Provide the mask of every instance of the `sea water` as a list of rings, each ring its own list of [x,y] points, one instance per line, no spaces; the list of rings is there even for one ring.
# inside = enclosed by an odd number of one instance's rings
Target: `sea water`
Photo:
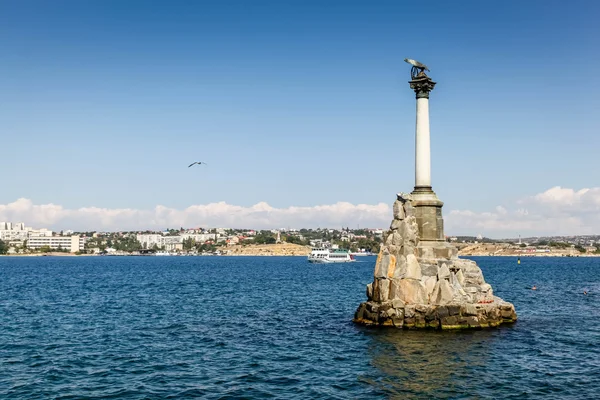
[[[0,398],[117,398],[121,399],[204,398],[298,398],[557,398],[598,398],[600,391],[600,258],[521,258],[487,257],[475,258],[498,296],[514,303],[520,320],[512,326],[465,332],[413,331],[365,328],[351,323],[354,311],[365,298],[365,285],[371,281],[375,258],[366,256],[351,264],[309,264],[304,257],[0,257]]]

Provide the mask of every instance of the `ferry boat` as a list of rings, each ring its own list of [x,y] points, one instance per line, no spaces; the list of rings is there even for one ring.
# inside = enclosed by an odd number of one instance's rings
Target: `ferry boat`
[[[350,253],[351,255],[356,257],[357,256],[374,256],[378,255],[370,251],[366,251],[364,252],[360,252]]]
[[[311,249],[311,252],[308,257],[308,261],[311,263],[339,263],[352,262],[356,261],[353,256],[348,251],[344,250],[334,250],[327,248],[322,248],[316,247]]]

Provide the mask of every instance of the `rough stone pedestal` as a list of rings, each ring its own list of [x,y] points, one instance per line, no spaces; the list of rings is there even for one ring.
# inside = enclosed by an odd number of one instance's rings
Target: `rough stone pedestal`
[[[439,200],[434,191],[429,187],[415,187],[415,189],[411,194],[411,201],[415,211],[416,222],[419,228],[419,236],[421,241],[438,241],[443,242],[445,241],[443,225],[442,208],[443,202]]]
[[[459,329],[468,328],[484,328],[517,321],[517,316],[513,305],[494,295],[491,285],[486,283],[481,270],[474,261],[458,258],[456,248],[443,240],[443,221],[441,215],[441,203],[433,192],[422,194],[414,193],[410,195],[399,194],[393,207],[394,215],[389,231],[384,235],[384,240],[376,262],[373,282],[366,287],[367,301],[360,304],[354,316],[354,322],[365,325],[392,326],[403,328]]]

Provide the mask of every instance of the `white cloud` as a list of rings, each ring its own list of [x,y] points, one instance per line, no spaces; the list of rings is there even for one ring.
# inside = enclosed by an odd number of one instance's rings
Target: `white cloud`
[[[243,227],[260,229],[288,227],[330,227],[355,226],[359,224],[364,227],[384,227],[389,224],[391,216],[391,207],[384,203],[373,205],[360,204],[356,205],[347,202],[309,207],[301,207],[275,208],[264,202],[248,207],[232,205],[222,202],[203,205],[193,205],[181,210],[160,205],[150,210],[126,209],[113,209],[93,207],[86,207],[75,209],[69,209],[53,204],[37,205],[28,199],[21,198],[14,202],[0,206],[0,221],[23,222],[35,228],[46,227],[58,230],[62,229],[107,231],[118,230],[138,230],[186,227]]]
[[[263,201],[247,208],[223,202],[190,206],[184,209],[171,208],[160,205],[148,210],[87,207],[72,209],[53,204],[36,205],[31,200],[22,198],[0,207],[0,221],[24,222],[29,226],[40,228],[86,230],[158,230],[171,227],[243,227],[260,229],[290,227],[301,228],[356,226],[367,227],[388,227],[392,217],[391,204],[381,203],[375,205],[355,204],[345,202],[307,207],[276,208]],[[515,237],[519,235],[555,235],[600,234],[600,187],[577,190],[554,187],[544,192],[524,198],[513,205],[498,205],[490,212],[475,212],[468,210],[444,210],[446,234],[453,235],[459,234],[474,235],[480,233],[489,237]]]
[[[511,211],[509,207],[497,206],[495,212],[475,213],[471,211],[455,210],[446,215],[446,234],[472,234],[480,232],[489,237],[515,237],[519,234],[524,235],[569,235],[600,234],[600,187],[577,190],[557,186],[536,195],[524,198],[517,202],[518,207]]]

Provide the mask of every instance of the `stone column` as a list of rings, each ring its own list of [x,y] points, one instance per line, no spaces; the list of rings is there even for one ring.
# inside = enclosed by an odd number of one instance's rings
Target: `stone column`
[[[423,73],[414,78],[416,79],[410,81],[410,87],[416,92],[416,138],[415,161],[415,191],[431,191],[431,172],[430,149],[429,105],[429,93],[434,87],[436,83]]]
[[[427,98],[422,97],[417,99],[416,116],[416,140],[415,163],[415,188],[431,188],[431,180],[430,145],[429,120],[429,106]]]
[[[485,282],[482,271],[474,261],[459,259],[457,248],[445,241],[443,229],[442,203],[432,189],[431,178],[428,96],[435,84],[424,72],[426,66],[414,60],[404,59],[412,65],[410,87],[415,91],[417,99],[415,166],[415,188],[410,195],[400,192],[393,206],[393,219],[389,230],[385,233],[375,266],[373,281],[366,288],[367,300],[358,307],[354,317],[356,323],[373,326],[393,326],[399,328],[423,328],[446,329],[483,328],[517,321],[517,316],[513,305],[495,296],[491,285]]]
[[[419,72],[409,83],[416,95],[416,123],[415,146],[415,186],[412,194],[420,239],[425,242],[435,242],[444,241],[442,210],[443,203],[437,197],[432,189],[431,178],[430,137],[429,114],[429,95],[436,83],[423,72]]]

